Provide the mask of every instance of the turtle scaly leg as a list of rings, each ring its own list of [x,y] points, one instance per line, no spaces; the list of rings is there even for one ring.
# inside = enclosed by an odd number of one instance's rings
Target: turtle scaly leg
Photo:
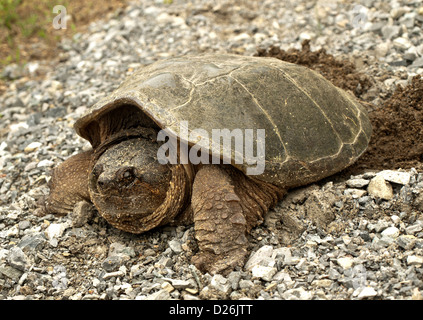
[[[81,201],[85,201],[90,202],[90,198],[88,190],[88,177],[91,166],[92,151],[88,151],[72,156],[54,169],[49,183],[50,193],[44,204],[44,209],[45,213],[52,213],[61,215],[65,215],[73,211],[76,204]]]
[[[261,223],[263,215],[279,198],[279,193],[275,187],[264,188],[231,166],[215,165],[205,165],[197,173],[194,181],[192,199],[192,206],[194,214],[195,236],[198,242],[199,252],[191,261],[203,272],[227,274],[237,267],[243,267],[248,251],[247,233],[256,225]]]

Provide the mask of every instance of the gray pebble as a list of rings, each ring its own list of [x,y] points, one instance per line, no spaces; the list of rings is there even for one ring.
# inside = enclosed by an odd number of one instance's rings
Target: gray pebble
[[[232,271],[227,277],[228,281],[231,283],[232,290],[236,290],[238,289],[240,280],[242,276],[240,272],[238,271]]]
[[[402,235],[397,238],[396,243],[402,248],[406,250],[411,250],[414,246],[415,245],[417,240],[414,236],[408,235]]]
[[[265,266],[270,264],[274,264],[274,260],[271,258],[273,253],[273,247],[268,245],[262,247],[261,248],[251,255],[247,262],[246,261],[245,268],[250,271],[253,267],[261,265]]]
[[[239,284],[239,288],[242,290],[247,290],[253,287],[254,285],[254,284],[251,280],[247,280],[241,279],[243,280],[240,280]]]
[[[145,250],[143,254],[143,255],[147,257],[150,256],[155,256],[156,253],[155,250],[154,250],[150,248],[149,248]]]
[[[221,275],[218,274],[213,276],[210,282],[210,287],[221,293],[226,294],[224,295],[229,294],[230,290],[231,290],[232,286],[231,282],[226,278]]]
[[[183,289],[190,288],[194,288],[195,286],[192,282],[188,280],[172,279],[167,278],[163,278],[163,280],[168,281],[171,283],[174,288],[178,290]]]
[[[15,281],[16,282],[18,282],[23,273],[22,271],[11,266],[1,265],[0,266],[0,274],[2,274],[7,277]]]
[[[423,57],[418,57],[420,58],[415,59],[411,65],[411,67],[416,68],[422,68],[423,66]]]
[[[377,176],[381,176],[384,180],[394,183],[398,184],[405,185],[409,184],[411,177],[411,173],[409,172],[405,172],[390,170],[383,170],[377,174]]]
[[[356,179],[351,179],[346,182],[347,185],[352,188],[361,188],[367,186],[369,184],[369,180],[360,178],[354,178]]]
[[[127,246],[119,242],[115,242],[111,244],[109,248],[109,256],[117,256],[121,257],[126,260],[127,260],[132,257],[135,257],[135,252],[133,247]]]
[[[382,231],[381,235],[387,237],[393,238],[397,238],[398,237],[400,232],[398,228],[394,227],[389,227]]]
[[[340,278],[341,274],[334,268],[330,268],[329,271],[328,275],[329,279],[336,280]]]
[[[387,221],[383,220],[379,220],[376,224],[370,224],[369,223],[368,228],[371,232],[373,230],[378,233],[382,232],[384,230],[389,227],[389,223]]]
[[[259,265],[255,265],[251,270],[252,276],[255,278],[260,278],[266,281],[270,281],[277,271],[278,270],[274,267],[271,267]]]
[[[168,291],[164,289],[162,289],[152,294],[148,295],[145,299],[146,300],[169,300],[171,299],[170,295]]]
[[[9,252],[7,259],[9,265],[21,271],[26,271],[29,266],[30,263],[27,256],[26,255],[22,250],[22,249],[16,246],[10,249]]]
[[[410,265],[415,265],[419,266],[423,265],[423,256],[411,255],[407,257],[407,264]]]
[[[377,292],[374,288],[370,287],[365,287],[357,290],[359,290],[358,296],[357,294],[359,300],[360,299],[371,298],[377,296]]]
[[[405,229],[405,230],[407,234],[411,234],[412,235],[417,233],[423,230],[423,225],[421,224],[412,224],[414,225],[407,226]]]
[[[20,221],[18,225],[19,229],[22,230],[29,229],[27,228],[31,227],[31,222],[27,220],[22,220],[24,221]]]
[[[168,244],[169,246],[175,254],[179,254],[183,252],[183,250],[180,241],[176,239],[174,239],[168,242]]]
[[[311,300],[312,298],[312,294],[308,291],[303,288],[304,287],[298,287],[300,288],[290,289],[286,291],[282,294],[282,298],[285,300]]]
[[[23,250],[39,250],[43,247],[46,242],[46,239],[44,233],[36,233],[34,234],[29,234],[23,237],[19,243],[18,246]]]
[[[382,27],[381,31],[384,38],[385,39],[390,40],[397,37],[400,33],[401,28],[399,27],[401,26],[391,25],[384,25],[386,26]]]
[[[102,262],[102,266],[104,270],[108,272],[112,272],[118,269],[122,264],[125,260],[120,256],[116,255],[113,255],[108,257]]]

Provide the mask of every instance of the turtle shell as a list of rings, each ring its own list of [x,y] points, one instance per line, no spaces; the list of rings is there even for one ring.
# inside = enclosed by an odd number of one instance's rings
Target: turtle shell
[[[273,58],[254,57],[226,54],[206,54],[193,56],[184,56],[162,60],[141,68],[128,77],[114,92],[94,105],[75,124],[75,131],[89,141],[93,129],[87,130],[99,117],[123,105],[135,105],[160,127],[175,135],[182,141],[191,145],[199,145],[218,157],[212,145],[222,141],[213,141],[213,130],[219,129],[240,130],[246,133],[249,128],[258,136],[258,129],[265,129],[264,172],[254,177],[284,187],[293,187],[313,182],[337,172],[352,164],[367,148],[372,129],[366,110],[352,95],[336,87],[317,73],[307,68]],[[231,143],[229,149],[222,152],[230,157],[234,166],[246,173],[248,168],[255,167],[242,151],[235,148],[235,143]]]

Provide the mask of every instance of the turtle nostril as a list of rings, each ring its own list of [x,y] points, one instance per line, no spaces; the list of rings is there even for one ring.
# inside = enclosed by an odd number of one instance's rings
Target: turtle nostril
[[[104,170],[104,168],[102,164],[99,164],[95,166],[93,170],[93,174],[98,177]]]
[[[103,190],[103,191],[107,189],[111,182],[110,180],[100,176],[97,181],[97,186],[98,184],[99,189]]]

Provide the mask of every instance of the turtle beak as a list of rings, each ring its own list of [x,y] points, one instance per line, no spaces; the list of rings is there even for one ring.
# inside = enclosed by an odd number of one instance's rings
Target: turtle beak
[[[101,164],[97,164],[94,168],[92,172],[93,177],[91,180],[92,186],[94,191],[95,190],[101,194],[105,194],[113,188],[114,184],[113,179],[114,179],[114,175],[110,174],[109,172],[104,170],[104,166]]]

